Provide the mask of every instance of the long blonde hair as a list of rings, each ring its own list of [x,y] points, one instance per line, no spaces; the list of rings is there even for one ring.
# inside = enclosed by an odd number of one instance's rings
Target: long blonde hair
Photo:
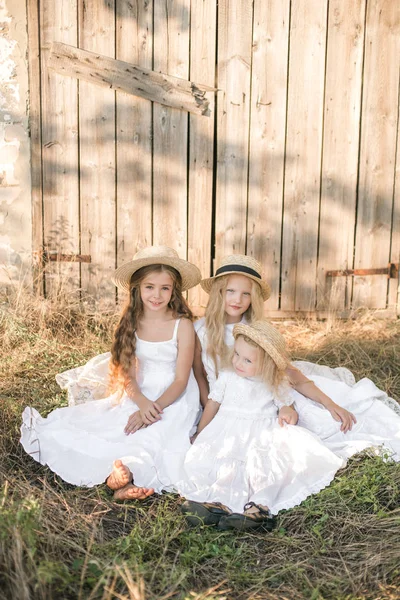
[[[123,310],[120,320],[116,328],[111,349],[109,386],[110,393],[118,391],[122,394],[129,377],[129,372],[136,354],[136,331],[144,312],[140,289],[141,282],[150,274],[166,272],[172,277],[173,285],[171,299],[168,305],[172,312],[174,318],[184,317],[193,320],[193,315],[182,295],[182,280],[178,270],[166,265],[149,265],[138,270],[131,276],[129,299]]]
[[[230,273],[216,278],[213,283],[210,291],[209,300],[205,312],[205,323],[207,334],[207,352],[214,362],[216,375],[218,376],[219,367],[223,368],[229,365],[229,349],[225,342],[225,326],[226,322],[225,305],[225,296]],[[244,316],[248,323],[261,319],[263,315],[263,303],[264,303],[260,286],[250,278],[248,278],[251,282],[251,303]]]

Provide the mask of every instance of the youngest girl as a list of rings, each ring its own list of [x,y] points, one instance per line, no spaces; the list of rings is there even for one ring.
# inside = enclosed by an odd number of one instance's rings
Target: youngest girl
[[[331,482],[337,471],[345,462],[325,447],[318,438],[303,428],[289,425],[279,426],[277,418],[279,407],[292,404],[297,393],[291,389],[284,372],[289,363],[282,336],[264,319],[248,324],[236,324],[233,329],[235,340],[232,358],[233,370],[223,370],[210,390],[209,398],[198,426],[194,443],[185,458],[185,478],[177,484],[178,491],[190,501],[183,504],[183,511],[211,519],[204,521],[216,523],[223,514],[220,526],[238,528],[258,526],[271,519],[271,515],[299,504],[309,495],[319,491]]]

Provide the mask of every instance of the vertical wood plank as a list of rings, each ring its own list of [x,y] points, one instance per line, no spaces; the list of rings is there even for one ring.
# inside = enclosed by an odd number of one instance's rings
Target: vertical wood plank
[[[250,94],[253,0],[221,0],[218,5],[218,76],[217,117],[217,136],[216,212],[215,235],[216,249],[215,254],[217,263],[222,256],[232,253],[246,253],[246,225],[248,178],[248,161]]]
[[[152,113],[152,105],[150,101],[117,92],[116,97],[117,113],[116,117],[117,129],[116,137],[117,163],[117,261],[118,265],[130,260],[139,249],[151,245],[152,241]],[[134,3],[128,0],[116,0],[116,58],[147,68],[152,69],[153,38],[153,2],[148,0],[141,0]]]
[[[79,196],[78,173],[78,141],[77,80],[64,77],[47,68],[47,64],[51,43],[57,40],[74,46],[77,41],[77,9],[76,0],[44,0],[40,2],[41,18],[41,75],[42,97],[42,135],[44,242],[49,250],[68,254],[79,253]],[[79,263],[48,263],[45,270],[46,294],[54,295],[62,291],[72,292],[79,289]]]
[[[384,267],[389,261],[395,162],[400,56],[400,3],[387,0],[374,0],[367,3],[366,41],[364,71],[364,84],[362,108],[362,124],[355,260],[355,268],[365,268]],[[356,277],[354,281],[353,302],[354,307],[385,308],[387,300],[387,288],[388,284],[386,276]]]
[[[153,180],[153,244],[165,244],[175,248],[181,258],[187,258],[187,190],[188,114],[183,111],[166,107],[155,103],[153,107],[154,131]],[[186,79],[189,74],[189,39],[190,17],[190,0],[160,0],[154,3],[154,70]]]
[[[391,249],[390,262],[400,264],[400,81],[399,83],[399,90],[397,112],[398,110],[397,125],[396,158],[394,181],[394,190],[393,209],[391,233]],[[388,308],[394,310],[395,314],[400,315],[400,277],[389,279],[388,300]]]
[[[254,9],[251,118],[250,127],[250,151],[247,244],[247,253],[252,255],[263,264],[266,277],[273,290],[267,306],[270,310],[279,308],[279,289],[283,188],[286,114],[287,70],[290,0],[255,0]]]
[[[322,310],[341,310],[350,308],[352,280],[341,277],[326,279],[326,270],[352,269],[355,225],[360,122],[365,12],[365,0],[355,0],[346,4],[339,0],[331,0],[329,5],[324,128],[319,253],[318,262],[317,309]]]
[[[314,310],[316,298],[315,290],[318,231],[323,110],[326,33],[327,3],[319,0],[292,0],[289,69],[289,91],[287,125],[287,137],[285,171],[284,214],[282,256],[282,291],[281,308],[288,310]]]
[[[82,289],[98,302],[100,306],[112,304],[115,298],[115,288],[111,281],[111,275],[115,268],[115,106],[115,93],[111,90],[103,89],[86,82],[79,82],[79,104],[80,126],[79,132],[80,150],[81,231],[81,248],[83,254],[90,254],[92,258],[92,265],[82,265]],[[94,0],[79,0],[79,40],[81,48],[113,57],[115,53],[115,33],[114,0],[105,0],[101,2]]]
[[[207,278],[210,274],[211,256],[211,246],[213,179],[214,113],[214,94],[207,94],[210,104],[208,117],[189,116],[189,183],[188,206],[188,259],[199,267],[203,276]],[[192,3],[190,44],[190,76],[191,80],[213,87],[215,80],[216,8],[214,0],[206,0],[200,3],[196,2]],[[190,305],[194,307],[205,307],[209,296],[202,290],[200,286],[196,286],[188,295]]]
[[[28,33],[28,55],[30,108],[29,116],[31,143],[31,171],[32,193],[32,252],[41,252],[43,245],[43,199],[41,145],[41,108],[40,45],[39,22],[39,11],[38,0],[27,0]],[[44,291],[44,282],[42,270],[38,264],[34,265],[33,278],[34,290],[41,295]]]

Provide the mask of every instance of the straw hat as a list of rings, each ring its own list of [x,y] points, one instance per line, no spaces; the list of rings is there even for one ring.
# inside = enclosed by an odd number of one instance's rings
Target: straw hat
[[[175,250],[167,246],[151,246],[141,250],[136,253],[131,261],[122,265],[116,270],[112,279],[115,285],[119,288],[129,292],[131,276],[142,267],[153,265],[166,265],[174,268],[180,273],[182,280],[182,291],[187,290],[197,285],[202,277],[200,271],[196,266],[189,262],[180,258]]]
[[[289,360],[284,339],[280,333],[266,320],[258,320],[249,325],[240,323],[235,325],[233,329],[233,334],[236,339],[239,335],[243,335],[251,339],[267,352],[267,354],[273,359],[279,370],[285,370],[289,364]]]
[[[240,274],[248,277],[255,281],[260,285],[263,299],[265,301],[270,297],[271,293],[270,287],[262,278],[262,271],[261,264],[251,256],[239,255],[230,255],[222,259],[219,267],[218,267],[214,276],[201,281],[200,284],[204,291],[209,294],[214,280],[220,276],[232,274]]]

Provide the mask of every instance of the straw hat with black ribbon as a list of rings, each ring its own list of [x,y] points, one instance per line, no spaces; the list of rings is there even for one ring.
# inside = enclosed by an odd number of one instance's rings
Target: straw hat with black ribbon
[[[236,338],[241,335],[248,337],[261,347],[273,359],[279,370],[285,370],[289,364],[289,357],[287,353],[284,339],[277,329],[271,325],[267,320],[258,320],[249,325],[240,323],[236,324],[233,329],[233,336]]]
[[[112,279],[115,285],[119,288],[129,292],[131,278],[134,273],[143,267],[151,265],[166,265],[172,267],[178,271],[182,279],[182,291],[187,290],[197,285],[201,279],[201,275],[200,270],[196,266],[189,262],[180,258],[175,250],[167,246],[153,246],[142,249],[136,253],[131,261],[120,266],[115,272]]]
[[[238,274],[247,276],[258,283],[261,289],[263,300],[265,301],[270,297],[271,293],[270,287],[266,281],[262,279],[262,269],[260,263],[252,257],[238,254],[239,255],[230,255],[223,258],[213,277],[204,279],[199,283],[205,292],[210,293],[213,282],[219,277],[225,275]]]

